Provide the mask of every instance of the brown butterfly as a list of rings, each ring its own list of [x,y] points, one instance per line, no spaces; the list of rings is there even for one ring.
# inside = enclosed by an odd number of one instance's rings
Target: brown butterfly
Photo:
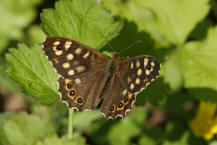
[[[122,59],[120,57],[120,53],[118,52],[111,58],[85,45],[73,40],[61,37],[48,37],[43,44],[44,45],[43,50],[45,54],[52,63],[57,72],[60,76],[58,80],[59,88],[58,90],[62,96],[61,100],[67,103],[69,107],[81,111],[94,109],[103,99],[101,110],[106,119],[115,119],[118,117],[124,117],[127,112],[131,110],[136,98],[137,93],[141,92],[152,81],[158,77],[160,68],[160,64],[158,60],[151,56],[144,55],[132,58]]]

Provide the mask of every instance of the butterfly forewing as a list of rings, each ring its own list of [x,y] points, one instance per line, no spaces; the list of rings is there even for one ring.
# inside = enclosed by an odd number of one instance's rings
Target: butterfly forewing
[[[48,37],[43,44],[44,44],[43,50],[45,54],[52,63],[53,67],[55,68],[57,72],[60,76],[58,80],[59,86],[59,91],[62,97],[62,101],[66,101],[70,108],[74,108],[81,111],[87,109],[91,109],[95,107],[101,100],[100,96],[108,77],[108,74],[105,72],[109,58],[109,57],[95,50],[76,41],[65,38],[59,37]]]
[[[120,61],[120,73],[122,77],[122,79],[125,85],[124,87],[127,87],[127,90],[132,93],[137,93],[142,91],[142,89],[146,88],[147,85],[151,83],[150,82],[154,80],[159,76],[160,68],[160,62],[155,58],[151,56],[136,56],[138,57],[128,59],[124,59]]]
[[[109,59],[109,57],[95,50],[76,41],[65,38],[59,37],[48,37],[43,44],[44,45],[43,49],[45,53],[45,54],[52,63],[58,74],[59,74],[65,78],[69,78],[73,77],[77,75],[89,73],[89,71],[93,72],[93,67],[97,68],[98,71],[103,70]]]
[[[159,75],[160,68],[160,64],[158,60],[151,56],[139,56],[137,57],[128,59],[124,59],[120,61],[119,67],[118,71],[114,73],[114,75],[111,80],[110,85],[110,87],[107,94],[104,95],[105,99],[102,106],[102,112],[106,118],[109,118],[114,119],[119,116],[121,117],[125,116],[127,111],[131,110],[134,103],[136,99],[136,95],[140,92],[150,84],[150,82],[156,79]]]

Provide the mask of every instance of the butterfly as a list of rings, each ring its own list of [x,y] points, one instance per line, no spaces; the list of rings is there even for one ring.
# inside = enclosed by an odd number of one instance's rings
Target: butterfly
[[[115,119],[118,117],[122,117],[126,116],[126,113],[131,110],[136,99],[136,95],[144,89],[149,84],[159,76],[160,66],[160,62],[154,57],[146,55],[123,59],[120,58],[120,52],[117,52],[112,58],[83,44],[71,39],[60,37],[47,37],[43,44],[43,50],[48,59],[56,70],[59,75],[58,82],[59,86],[58,91],[61,96],[61,100],[67,104],[69,108],[75,109],[79,111],[91,110],[96,107],[102,102],[101,109],[102,114],[108,119]]]

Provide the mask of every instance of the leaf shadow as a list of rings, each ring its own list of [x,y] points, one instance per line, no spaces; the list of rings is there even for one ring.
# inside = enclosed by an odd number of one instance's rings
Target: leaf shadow
[[[199,87],[197,88],[188,88],[189,93],[193,94],[196,99],[206,101],[211,101],[217,103],[217,91],[211,88],[207,88],[203,87],[199,88]]]
[[[137,26],[134,22],[130,22],[126,20],[124,20],[124,26],[120,33],[117,37],[113,39],[109,42],[114,49],[113,51],[108,45],[106,45],[101,49],[104,51],[110,51],[108,52],[115,51],[120,51],[124,49],[125,49],[121,54],[122,57],[131,57],[141,55],[150,55],[154,56],[160,60],[160,61],[164,61],[165,60],[165,56],[171,51],[173,50],[173,46],[164,47],[158,48],[156,48],[156,43],[154,39],[150,36],[150,34],[144,31],[139,31]],[[128,49],[125,48],[127,48],[138,40],[142,41],[141,42],[136,44]]]
[[[167,96],[169,95],[171,91],[168,84],[165,83],[162,77],[159,78],[153,82],[144,90],[139,94],[138,94],[137,98],[136,105],[140,106],[144,106],[147,101],[154,105],[160,104],[165,101],[167,100]]]
[[[187,126],[183,125],[184,124],[180,122],[179,124],[178,122],[175,124],[173,124],[172,129],[169,131],[167,139],[172,143],[173,141],[174,143],[181,142],[188,142],[189,145],[196,145],[194,144],[201,145],[205,145],[205,141],[203,139],[195,137],[191,132],[187,132],[186,129],[187,131]],[[187,141],[184,141],[185,140]]]

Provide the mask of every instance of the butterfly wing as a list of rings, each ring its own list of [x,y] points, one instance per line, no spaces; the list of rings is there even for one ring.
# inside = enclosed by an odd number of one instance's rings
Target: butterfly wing
[[[100,95],[108,78],[108,74],[105,72],[108,62],[110,58],[107,56],[95,50],[76,41],[65,38],[59,37],[48,37],[43,44],[44,45],[43,50],[45,54],[48,58],[57,72],[60,76],[58,80],[59,87],[58,91],[60,92],[62,101],[67,102],[70,108],[74,108],[80,111],[93,108],[101,101]]]
[[[114,73],[113,77],[110,79],[106,92],[104,96],[104,101],[102,107],[102,112],[106,118],[116,119],[118,116],[123,117],[126,115],[126,112],[130,111],[136,99],[136,95],[144,89],[145,89],[150,82],[156,79],[159,75],[160,68],[160,64],[158,60],[155,58],[151,56],[139,56],[132,58],[128,59],[124,59],[120,61],[119,67],[118,71]]]

